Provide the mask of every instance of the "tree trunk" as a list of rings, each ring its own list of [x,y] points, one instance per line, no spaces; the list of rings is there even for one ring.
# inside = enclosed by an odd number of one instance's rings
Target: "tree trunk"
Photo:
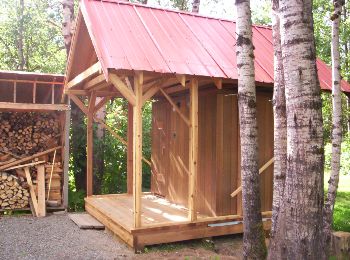
[[[282,58],[279,10],[279,0],[273,0],[272,7],[272,23],[273,37],[274,59],[274,88],[273,97],[274,119],[274,172],[273,205],[271,235],[273,238],[280,206],[280,202],[283,198],[284,186],[287,164],[287,128],[285,91]]]
[[[287,167],[283,199],[281,202],[277,221],[269,252],[269,259],[324,259],[324,251],[322,246],[323,232],[321,227],[323,210],[323,170],[324,162],[322,107],[319,83],[317,73],[312,11],[312,0],[281,0],[279,5],[282,58],[284,72],[287,120]]]
[[[245,259],[264,259],[266,256],[266,247],[261,213],[260,190],[260,181],[258,163],[258,141],[257,128],[256,105],[256,97],[254,59],[252,37],[252,28],[250,4],[249,0],[236,0],[235,4],[237,13],[236,27],[237,39],[236,53],[237,57],[238,79],[238,93],[239,115],[241,146],[241,165],[243,209],[244,232],[243,243],[243,255]]]
[[[350,134],[350,112],[349,114],[350,108],[350,96],[346,94],[346,105],[347,109],[346,118],[346,123],[347,127],[346,129],[348,134]],[[345,62],[344,71],[349,72],[349,62],[348,58],[349,48],[349,40],[346,40],[344,44],[344,50]],[[346,1],[344,1],[343,12],[344,22],[348,21],[347,20],[347,14]],[[346,80],[349,80],[349,78],[347,74],[346,76]]]
[[[24,31],[24,0],[20,0],[19,14],[18,19],[19,19],[18,36],[18,47],[19,65],[18,69],[20,70],[24,70],[26,61],[25,62],[24,51],[24,39],[23,35]]]
[[[104,143],[105,131],[101,124],[97,124],[96,133],[95,138],[96,136],[97,144],[94,150],[94,183],[93,181],[94,189],[94,194],[99,195],[97,194],[101,194],[101,191],[104,173]],[[96,118],[100,120],[105,121],[106,112],[106,108],[104,105],[96,114]],[[102,98],[98,97],[97,99],[96,97],[96,105],[100,102]]]
[[[328,257],[329,249],[331,246],[333,212],[339,180],[341,147],[342,135],[342,120],[341,89],[340,84],[341,80],[340,71],[339,35],[339,29],[342,6],[342,0],[333,0],[334,12],[331,17],[332,23],[332,43],[331,47],[332,55],[332,105],[333,112],[332,121],[332,150],[331,173],[328,183],[329,183],[327,196],[324,208],[324,219],[325,245],[326,252]]]
[[[64,42],[66,50],[67,56],[68,56],[71,44],[72,37],[74,24],[74,0],[64,0],[62,1],[63,11],[62,29],[62,33],[64,38]]]
[[[193,0],[192,5],[192,12],[195,13],[199,13],[200,1],[201,0]]]

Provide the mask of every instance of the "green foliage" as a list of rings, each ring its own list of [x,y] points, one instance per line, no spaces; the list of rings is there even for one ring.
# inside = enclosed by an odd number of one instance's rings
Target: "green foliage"
[[[23,70],[30,71],[36,71],[52,73],[63,73],[65,68],[66,56],[63,40],[61,33],[61,5],[59,1],[55,0],[49,0],[45,1],[37,0],[24,0],[23,27],[23,50],[25,61]],[[20,57],[18,49],[20,40],[19,36],[21,19],[20,12],[19,1],[5,0],[0,2],[0,69],[15,70],[20,69]]]
[[[72,211],[84,211],[84,202],[85,192],[81,190],[77,191],[71,186],[69,186],[68,198],[69,200],[69,210]]]
[[[350,170],[350,137],[346,136],[343,141],[341,147],[341,168],[340,173],[341,175],[345,175],[349,174]],[[325,170],[330,172],[331,168],[332,147],[331,143],[327,143],[325,146]]]
[[[271,25],[271,11],[272,5],[270,0],[260,0],[262,1],[258,1],[251,7],[252,9],[252,20],[253,24],[262,25]]]

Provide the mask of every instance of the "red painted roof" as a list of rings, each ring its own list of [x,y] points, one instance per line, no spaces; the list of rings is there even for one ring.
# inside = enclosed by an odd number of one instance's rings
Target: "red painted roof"
[[[81,0],[81,10],[91,38],[98,57],[106,74],[109,68],[128,70],[137,70],[205,76],[222,78],[237,79],[236,57],[235,50],[236,39],[235,30],[235,22],[231,21],[206,17],[190,13],[151,7],[122,1],[104,0]],[[253,25],[253,41],[255,48],[255,76],[257,82],[273,84],[273,59],[272,30],[268,27]],[[331,69],[318,58],[317,65],[322,89],[331,90]],[[343,90],[350,92],[350,85],[343,80],[342,85]]]

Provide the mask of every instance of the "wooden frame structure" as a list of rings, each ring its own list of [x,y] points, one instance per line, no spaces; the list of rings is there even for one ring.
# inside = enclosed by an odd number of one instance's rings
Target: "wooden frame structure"
[[[64,86],[64,76],[56,74],[32,73],[17,71],[0,71],[0,112],[4,111],[19,112],[55,112],[59,113],[62,120],[63,131],[61,134],[61,140],[62,146],[60,147],[62,156],[63,166],[63,185],[62,204],[59,208],[68,209],[68,178],[69,156],[69,143],[70,109],[69,104],[61,103],[61,98]],[[38,204],[40,211],[40,216],[45,215],[45,201],[39,200]],[[45,185],[45,178],[43,178],[43,166],[38,166],[39,178],[41,181],[41,186]],[[42,194],[41,198],[45,198],[44,194]],[[44,192],[45,186],[44,189],[39,189]]]

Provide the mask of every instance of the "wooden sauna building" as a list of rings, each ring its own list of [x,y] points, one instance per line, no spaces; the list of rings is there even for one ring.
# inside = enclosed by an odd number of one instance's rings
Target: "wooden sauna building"
[[[235,22],[216,19],[193,14],[150,7],[122,1],[102,0],[81,0],[67,67],[64,98],[69,97],[87,115],[87,196],[85,200],[86,211],[103,223],[110,230],[132,247],[139,248],[148,245],[243,232],[240,178],[240,148],[237,97],[237,72],[235,54]],[[261,202],[265,228],[269,230],[272,202],[273,120],[272,106],[273,66],[272,33],[269,27],[253,26],[253,39],[255,47],[255,57],[259,143],[259,161],[261,168]],[[93,123],[100,124],[128,147],[128,192],[124,194],[92,195],[93,157]],[[113,98],[124,98],[129,101],[128,116],[128,133],[127,140],[122,139],[113,129],[94,114]],[[152,158],[144,158],[142,154],[142,105],[152,100]],[[147,163],[151,169],[151,191],[142,193],[142,163]],[[319,59],[317,65],[322,72],[320,76],[322,88],[330,88],[330,69]]]
[[[68,208],[68,179],[69,145],[70,106],[61,102],[64,85],[64,75],[16,71],[0,71],[0,174],[3,178],[0,187],[0,211],[25,210],[29,209],[29,202],[23,198],[30,198],[32,205],[31,209],[36,216],[45,216],[47,209],[54,210],[60,210]],[[13,197],[9,199],[3,196],[9,184],[15,182],[26,194],[30,192],[30,197],[12,192]],[[6,176],[11,181],[5,184]],[[41,168],[42,178],[38,177]]]

